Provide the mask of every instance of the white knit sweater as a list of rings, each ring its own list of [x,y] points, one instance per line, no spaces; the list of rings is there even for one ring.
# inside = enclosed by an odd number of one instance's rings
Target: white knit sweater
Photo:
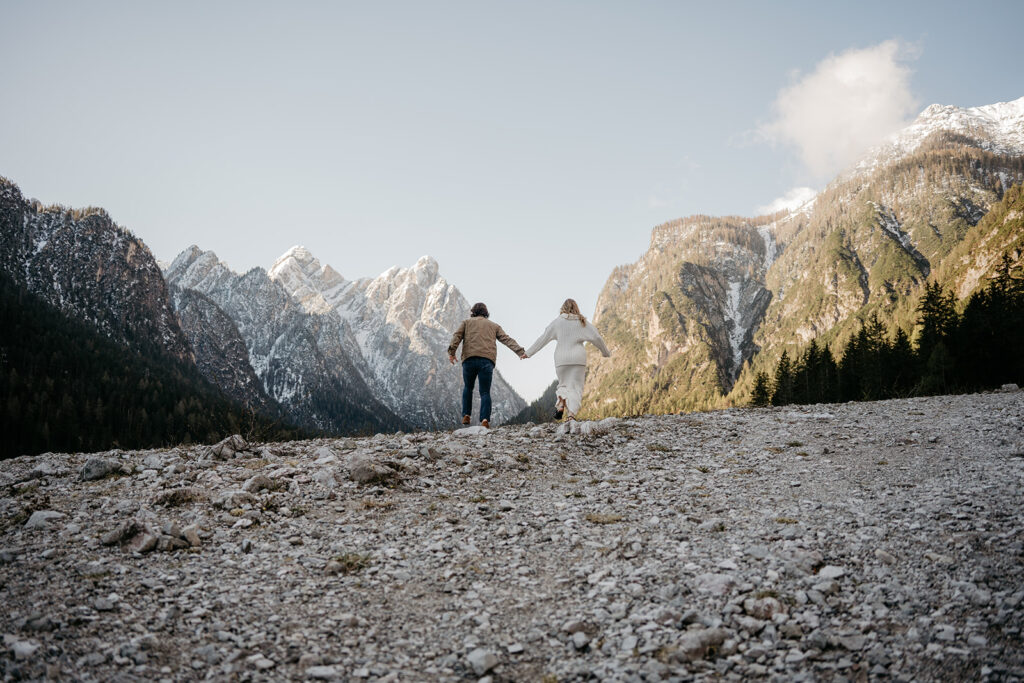
[[[526,352],[527,356],[531,357],[547,344],[553,340],[557,341],[554,357],[555,366],[570,365],[586,365],[587,360],[584,342],[589,342],[595,345],[606,358],[611,355],[603,339],[592,324],[581,325],[579,317],[572,314],[560,314]]]

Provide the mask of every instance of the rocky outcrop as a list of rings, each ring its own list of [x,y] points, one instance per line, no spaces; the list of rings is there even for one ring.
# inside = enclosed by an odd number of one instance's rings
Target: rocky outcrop
[[[744,364],[759,350],[752,337],[772,297],[765,286],[766,268],[771,265],[775,247],[771,232],[775,229],[770,219],[714,218],[698,216],[661,225],[653,230],[650,250],[635,264],[617,269],[599,296],[594,321],[613,348],[611,359],[594,356],[588,386],[587,411],[599,414],[629,414],[698,408],[730,391]]]

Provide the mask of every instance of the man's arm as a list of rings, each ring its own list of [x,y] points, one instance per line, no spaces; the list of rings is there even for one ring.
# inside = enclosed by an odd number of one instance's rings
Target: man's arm
[[[512,338],[504,332],[500,325],[497,328],[496,336],[497,340],[504,344],[521,358],[526,356],[525,350]]]
[[[465,333],[465,321],[463,321],[452,337],[448,350],[449,359],[451,363],[455,363],[455,354],[458,347],[462,343]]]

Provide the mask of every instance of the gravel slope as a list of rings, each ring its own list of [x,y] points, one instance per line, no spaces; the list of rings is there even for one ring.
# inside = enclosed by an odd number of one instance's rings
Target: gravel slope
[[[333,440],[146,451],[28,457],[0,462],[0,630],[5,642],[0,667],[5,679],[63,677],[86,680],[269,680],[313,678],[347,680],[671,680],[756,678],[842,680],[870,678],[1015,680],[1023,677],[1024,568],[1024,393],[1015,392],[866,403],[753,409],[585,423],[584,434],[560,434],[553,425]]]

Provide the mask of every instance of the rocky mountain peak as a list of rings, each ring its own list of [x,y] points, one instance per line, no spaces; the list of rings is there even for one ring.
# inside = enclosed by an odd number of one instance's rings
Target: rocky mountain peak
[[[869,151],[852,171],[853,176],[869,172],[881,166],[913,153],[930,136],[943,130],[967,136],[975,140],[981,148],[998,154],[1017,155],[1024,154],[1024,96],[1012,101],[967,108],[951,105],[933,104],[924,109],[910,125],[894,134],[883,144]],[[840,176],[839,181],[849,177],[849,173]]]
[[[292,249],[270,271],[271,277],[308,312],[339,318],[342,329],[342,344],[367,384],[389,409],[417,426],[429,428],[449,423],[461,389],[461,375],[447,366],[445,350],[451,335],[468,312],[468,303],[459,291],[441,276],[438,262],[430,256],[423,256],[411,267],[393,266],[376,277],[346,282],[329,266],[323,266],[305,250]],[[525,403],[498,375],[494,387],[494,420],[499,422],[516,415]]]
[[[339,273],[329,266],[324,266],[309,250],[302,246],[293,246],[275,261],[268,273],[269,277],[280,284],[295,298],[300,302],[307,311],[320,313],[332,309],[325,294],[348,283]]]

